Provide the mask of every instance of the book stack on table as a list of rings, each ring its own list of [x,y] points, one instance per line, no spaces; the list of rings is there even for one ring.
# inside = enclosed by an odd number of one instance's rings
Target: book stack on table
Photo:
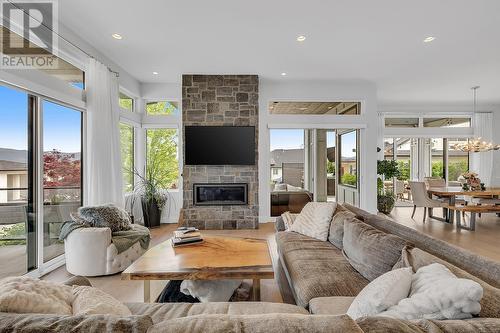
[[[198,229],[197,229],[193,227],[181,227],[174,231],[174,235],[172,239],[172,245],[175,247],[183,245],[194,244],[203,242],[203,239],[201,234]]]

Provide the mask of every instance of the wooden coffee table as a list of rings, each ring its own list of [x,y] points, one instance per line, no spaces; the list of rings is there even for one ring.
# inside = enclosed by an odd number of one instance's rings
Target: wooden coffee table
[[[170,239],[153,247],[126,269],[122,274],[122,279],[129,280],[144,280],[144,302],[150,302],[150,280],[210,280],[233,279],[253,279],[253,300],[260,301],[260,279],[274,279],[273,266],[268,244],[266,240],[258,239],[204,235],[204,243],[181,246],[173,248]]]

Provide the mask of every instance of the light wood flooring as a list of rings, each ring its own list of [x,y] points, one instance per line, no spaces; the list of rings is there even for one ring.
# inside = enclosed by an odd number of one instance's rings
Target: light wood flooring
[[[409,227],[446,241],[481,255],[500,262],[500,219],[493,214],[488,214],[477,220],[475,231],[458,230],[455,225],[450,225],[434,219],[429,219],[423,224],[422,219],[423,209],[418,209],[414,219],[411,218],[412,207],[396,207],[389,217]],[[103,290],[123,302],[142,302],[143,296],[143,283],[139,281],[131,281],[121,280],[120,274],[110,276],[90,278],[93,285]],[[265,223],[260,225],[258,230],[204,230],[203,234],[224,235],[268,239],[276,275],[278,276],[276,244],[274,238],[274,223]],[[284,302],[276,280],[261,280],[261,301],[276,302]],[[166,240],[171,237],[172,231],[178,226],[174,224],[168,224],[152,230],[152,246]],[[65,265],[42,277],[44,279],[61,282],[72,276],[65,269]],[[161,292],[162,284],[156,287],[156,293]],[[441,214],[437,210],[436,215]],[[157,296],[153,293],[152,298]]]

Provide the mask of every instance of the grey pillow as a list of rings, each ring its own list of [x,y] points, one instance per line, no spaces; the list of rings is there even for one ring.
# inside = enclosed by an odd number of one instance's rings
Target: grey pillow
[[[357,270],[364,277],[371,281],[383,274],[391,270],[401,256],[401,252],[405,245],[407,245],[406,241],[399,237],[391,234],[387,234],[364,223],[354,218],[344,219],[343,253],[353,268]]]
[[[333,217],[330,226],[329,232],[328,241],[341,250],[343,247],[344,225],[344,220],[350,218],[355,218],[355,214],[349,211],[344,210],[337,211]]]
[[[108,205],[80,207],[78,211],[80,219],[88,223],[93,227],[109,227],[112,232],[118,231],[131,230],[131,222],[129,214],[124,210],[112,204],[106,204]]]

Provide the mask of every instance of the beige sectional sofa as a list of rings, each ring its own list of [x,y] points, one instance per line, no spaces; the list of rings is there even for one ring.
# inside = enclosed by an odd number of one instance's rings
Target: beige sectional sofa
[[[306,308],[314,315],[344,315],[355,297],[375,276],[371,274],[375,269],[369,265],[377,266],[375,270],[385,267],[386,271],[399,267],[411,266],[414,270],[434,262],[444,264],[457,276],[474,280],[482,285],[484,294],[481,304],[482,309],[479,317],[467,320],[429,321],[431,320],[405,321],[379,317],[361,319],[356,322],[363,331],[400,331],[395,327],[400,327],[401,331],[419,332],[500,332],[500,267],[500,263],[480,256],[424,234],[383,217],[371,214],[358,208],[345,204],[338,207],[336,214],[346,210],[356,217],[357,223],[345,222],[342,232],[352,232],[353,225],[363,225],[364,231],[352,237],[353,244],[339,243],[332,239],[340,225],[331,224],[329,240],[325,242],[292,232],[283,231],[283,223],[279,218],[276,223],[277,231],[276,238],[280,264],[283,268],[288,285],[282,287],[290,290],[297,305]],[[355,260],[345,253],[355,254]],[[353,252],[353,245],[358,248]]]
[[[339,211],[345,208],[364,221],[364,235],[370,235],[365,242],[362,237],[357,237],[360,242],[353,244],[342,243],[342,250],[328,241],[324,242],[292,232],[277,232],[276,237],[279,255],[297,305],[260,302],[212,303],[187,304],[183,303],[132,303],[126,304],[133,315],[123,317],[108,315],[71,316],[44,314],[26,314],[0,313],[0,332],[132,332],[136,333],[183,332],[203,333],[222,332],[266,333],[271,332],[378,332],[434,333],[457,332],[461,333],[476,332],[488,333],[500,332],[500,268],[500,264],[432,238],[388,220],[368,213],[345,204]],[[407,265],[422,266],[431,261],[445,263],[456,275],[473,279],[482,284],[484,292],[480,317],[466,320],[398,320],[385,317],[367,317],[354,320],[345,314],[353,299],[369,281],[383,270]],[[351,223],[338,224],[336,219],[330,230],[330,240],[337,244],[342,233],[350,233],[363,226]],[[91,285],[86,278],[77,277],[65,282],[69,285]],[[379,242],[384,233],[391,236]],[[366,225],[374,227],[379,230],[367,229]],[[355,256],[347,257],[343,251],[348,253]],[[396,249],[401,254],[393,254]],[[368,251],[370,255],[363,256]]]

